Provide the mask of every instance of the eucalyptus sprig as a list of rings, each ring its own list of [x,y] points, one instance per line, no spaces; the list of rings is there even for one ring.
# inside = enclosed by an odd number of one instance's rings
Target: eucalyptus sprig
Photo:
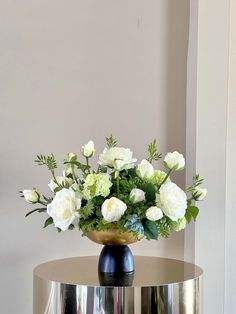
[[[55,181],[56,180],[55,175],[55,170],[57,167],[57,163],[53,154],[47,156],[45,155],[39,154],[41,155],[37,155],[37,159],[35,161],[39,166],[44,165],[46,165],[49,170],[52,174]]]
[[[106,137],[106,143],[108,148],[116,147],[117,145],[117,140],[113,138],[112,134],[108,137]]]
[[[186,192],[189,192],[194,193],[197,187],[203,183],[204,179],[201,179],[199,175],[200,174],[196,174],[193,178],[193,182],[191,186],[186,189]]]
[[[159,160],[162,156],[162,154],[158,152],[156,139],[154,139],[148,146],[148,151],[149,155],[147,159],[151,164],[153,160]]]

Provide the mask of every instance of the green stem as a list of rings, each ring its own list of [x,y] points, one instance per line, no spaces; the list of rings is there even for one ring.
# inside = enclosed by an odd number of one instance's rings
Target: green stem
[[[71,165],[72,173],[72,174],[74,178],[76,183],[78,184],[78,182],[74,169],[74,165]]]
[[[54,170],[51,170],[52,175],[55,182],[59,187],[59,183],[57,181]]]
[[[86,164],[89,168],[89,159],[90,158],[86,157]]]
[[[171,172],[172,172],[172,169],[170,169],[166,175],[164,179],[160,185],[160,186],[165,183],[168,178],[169,177]]]
[[[119,171],[116,179],[117,191],[117,195],[119,196]]]
[[[44,202],[40,200],[39,199],[37,203],[38,203],[42,205],[47,206],[47,203]]]

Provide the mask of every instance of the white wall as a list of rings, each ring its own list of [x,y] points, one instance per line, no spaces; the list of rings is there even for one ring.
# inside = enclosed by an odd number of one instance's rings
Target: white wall
[[[188,0],[182,0],[177,2],[170,0],[147,1],[143,0],[121,1],[108,0],[64,1],[22,1],[1,1],[0,6],[0,111],[1,170],[0,189],[1,196],[0,275],[1,280],[0,297],[0,313],[15,313],[26,314],[32,312],[32,270],[34,266],[47,260],[69,256],[97,254],[101,248],[84,238],[76,231],[59,234],[52,228],[41,230],[44,218],[37,214],[25,220],[24,215],[28,207],[16,194],[20,189],[35,187],[44,192],[48,191],[46,187],[50,177],[46,170],[33,164],[36,154],[54,152],[57,157],[62,160],[66,152],[72,151],[79,152],[80,146],[91,138],[95,141],[98,152],[104,146],[104,136],[112,132],[124,146],[132,147],[137,157],[142,158],[147,145],[154,136],[158,138],[160,150],[164,152],[174,149],[185,152],[185,103],[186,63],[188,28]],[[183,233],[177,233],[167,240],[155,242],[141,242],[132,246],[134,254],[142,255],[158,255],[183,259]],[[177,179],[180,184],[184,185],[184,177],[179,175]]]
[[[216,1],[192,0],[191,4],[190,27],[190,57],[192,61],[189,65],[188,74],[193,74],[188,76],[187,123],[187,141],[186,145],[187,153],[194,166],[187,170],[187,179],[194,167],[202,176],[206,178],[205,183],[209,192],[206,200],[201,207],[201,212],[194,228],[187,235],[191,238],[190,242],[194,240],[195,244],[194,252],[189,252],[191,257],[195,255],[195,262],[204,268],[204,313],[224,314],[232,314],[236,312],[235,293],[235,270],[236,256],[235,241],[236,237],[234,224],[235,220],[235,139],[236,130],[235,125],[236,111],[235,85],[236,69],[236,49],[235,0]]]

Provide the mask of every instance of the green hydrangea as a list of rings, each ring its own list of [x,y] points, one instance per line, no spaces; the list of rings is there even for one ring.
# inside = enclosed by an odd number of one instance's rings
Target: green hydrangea
[[[112,185],[112,183],[106,175],[102,174],[89,174],[86,178],[86,179],[83,185],[84,187],[83,195],[85,199],[89,200],[90,199],[96,196],[102,195],[100,196],[106,197],[108,196],[110,192],[110,188]]]
[[[145,180],[155,185],[160,186],[161,184],[164,180],[166,176],[166,173],[163,171],[159,170],[155,170],[153,175],[149,178],[150,179]],[[166,183],[171,182],[170,178],[168,177],[169,178],[165,181]]]
[[[187,221],[186,221],[185,217],[184,217],[180,219],[179,218],[177,222],[172,222],[171,227],[172,225],[172,229],[176,231],[180,231],[186,228]]]

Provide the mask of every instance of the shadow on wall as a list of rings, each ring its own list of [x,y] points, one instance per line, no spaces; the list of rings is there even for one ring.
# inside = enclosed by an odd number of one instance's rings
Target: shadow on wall
[[[190,5],[189,0],[184,0],[180,1],[167,1],[168,5],[168,9],[166,11],[168,15],[166,29],[167,27],[167,49],[168,55],[166,68],[167,70],[167,78],[166,82],[167,88],[167,119],[166,124],[167,144],[168,150],[172,151],[174,150],[178,150],[186,156],[186,96],[187,74],[188,37],[189,25],[189,7]],[[184,173],[176,173],[173,177],[182,188],[185,188],[185,178]]]

